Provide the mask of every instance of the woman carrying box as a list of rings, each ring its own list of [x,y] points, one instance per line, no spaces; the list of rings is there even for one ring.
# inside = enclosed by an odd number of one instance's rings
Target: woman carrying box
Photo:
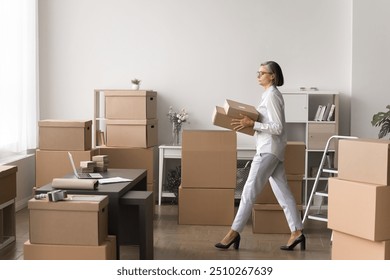
[[[303,226],[297,207],[296,202],[288,185],[284,165],[284,156],[287,140],[285,125],[284,100],[282,95],[277,87],[283,85],[284,81],[282,70],[276,62],[272,61],[268,61],[260,65],[257,78],[259,83],[265,90],[262,94],[260,104],[257,108],[260,114],[259,119],[255,120],[243,115],[241,119],[234,119],[232,123],[235,130],[240,130],[251,126],[256,132],[256,153],[253,159],[250,171],[242,193],[239,208],[229,232],[215,247],[223,249],[227,249],[233,244],[235,249],[239,249],[240,239],[240,233],[244,228],[251,214],[253,205],[258,194],[260,194],[269,179],[271,179],[271,187],[277,199],[285,214],[289,227],[291,231],[291,235],[286,245],[280,247],[281,250],[293,250],[297,244],[301,244],[301,250],[305,250],[305,237],[302,232]]]

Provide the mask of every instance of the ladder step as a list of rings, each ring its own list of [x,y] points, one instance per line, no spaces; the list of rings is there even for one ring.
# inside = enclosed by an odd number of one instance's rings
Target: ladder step
[[[319,191],[314,193],[316,194],[315,195],[323,197],[328,197],[328,193]]]
[[[338,170],[334,168],[324,168],[322,171],[326,173],[334,174],[338,174]]]
[[[329,221],[328,220],[327,215],[325,214],[310,214],[312,215],[308,215],[308,219],[320,221],[325,222]]]

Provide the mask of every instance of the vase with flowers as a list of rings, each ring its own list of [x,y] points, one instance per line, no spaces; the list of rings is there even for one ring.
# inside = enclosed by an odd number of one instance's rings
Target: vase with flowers
[[[180,145],[180,135],[183,123],[187,122],[188,120],[188,114],[184,108],[177,112],[173,110],[172,106],[170,106],[168,114],[168,117],[172,125],[172,144],[175,145]]]

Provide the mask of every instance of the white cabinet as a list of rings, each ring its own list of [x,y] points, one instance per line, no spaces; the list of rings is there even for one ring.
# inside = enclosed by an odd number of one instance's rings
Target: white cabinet
[[[308,200],[310,195],[321,159],[327,140],[333,135],[338,135],[339,127],[338,119],[339,117],[339,93],[336,91],[287,91],[283,93],[285,103],[285,110],[288,140],[291,141],[302,141],[306,143],[305,162],[305,168],[303,192],[303,206],[306,206]],[[328,120],[327,116],[323,117],[321,121],[315,119],[320,106],[331,108],[334,104],[332,116]],[[335,143],[333,143],[329,151],[329,161],[332,166],[336,155]],[[327,182],[327,177],[323,176],[320,180],[320,188],[326,188]],[[323,113],[327,113],[326,108]],[[315,205],[318,202],[314,201]]]
[[[308,120],[308,110],[307,95],[305,94],[297,94],[291,93],[293,94],[284,94],[285,108],[285,114],[286,120],[290,123],[306,123]]]

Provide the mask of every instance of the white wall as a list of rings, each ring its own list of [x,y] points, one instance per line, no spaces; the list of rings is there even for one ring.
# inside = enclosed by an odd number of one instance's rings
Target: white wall
[[[386,0],[375,0],[371,1],[355,0],[353,3],[353,67],[352,71],[353,77],[352,81],[351,118],[351,134],[361,137],[370,138],[378,138],[378,133],[381,128],[372,127],[371,122],[373,115],[379,111],[387,111],[386,106],[390,104],[390,96],[388,83],[389,79],[390,51],[390,23],[389,18],[390,2]],[[385,138],[389,139],[389,135]]]
[[[211,115],[215,105],[222,105],[226,98],[257,105],[262,88],[257,84],[256,73],[260,63],[266,60],[274,60],[280,63],[284,71],[286,83],[280,90],[288,90],[314,86],[322,90],[339,90],[341,94],[341,133],[349,133],[350,97],[351,90],[352,0],[243,0],[99,0],[39,0],[40,101],[41,119],[53,118],[62,119],[93,119],[93,90],[97,88],[130,88],[130,79],[135,78],[142,79],[142,89],[152,89],[158,91],[159,144],[170,143],[169,123],[166,114],[170,105],[177,109],[186,108],[190,115],[190,123],[185,127],[191,129],[219,129],[211,124]],[[253,138],[239,134],[239,145],[253,145]]]

